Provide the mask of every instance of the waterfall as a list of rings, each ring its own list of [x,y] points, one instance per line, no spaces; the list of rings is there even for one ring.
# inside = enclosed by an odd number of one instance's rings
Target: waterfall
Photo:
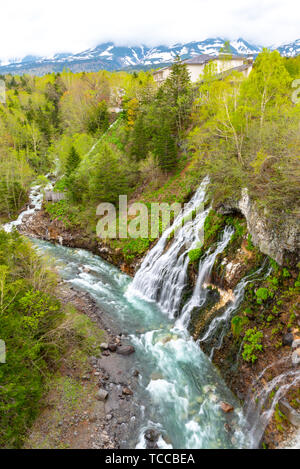
[[[206,177],[193,197],[176,218],[171,227],[166,230],[156,244],[146,256],[129,289],[128,295],[137,295],[149,301],[156,301],[164,312],[173,318],[179,310],[183,290],[187,282],[187,273],[189,262],[188,251],[195,249],[200,241],[199,232],[203,227],[209,209],[205,211],[201,210],[206,196],[206,188],[209,181]],[[170,247],[166,249],[170,236],[175,230],[175,234]],[[196,215],[194,219],[189,218],[196,210]]]
[[[285,357],[285,358],[266,367],[256,380],[250,385],[250,392],[248,396],[244,411],[247,429],[245,429],[248,433],[251,447],[254,448],[258,446],[262,438],[266,428],[272,417],[276,406],[281,398],[287,393],[290,388],[296,386],[300,381],[300,371],[288,369],[267,382],[263,379],[267,371],[273,367],[280,364],[281,366],[285,361],[288,367],[292,357]]]
[[[247,285],[255,280],[260,280],[258,277],[264,269],[266,264],[266,260],[259,269],[253,273],[249,274],[240,281],[234,290],[234,301],[229,304],[222,315],[215,317],[211,322],[207,330],[204,334],[199,340],[200,344],[202,342],[214,343],[211,349],[210,357],[213,358],[214,351],[221,348],[222,346],[225,335],[228,329],[228,324],[229,324],[234,312],[238,310],[243,300],[245,291]],[[265,276],[266,278],[270,273],[270,269]],[[264,278],[263,276],[261,280]]]
[[[16,228],[22,224],[25,216],[32,215],[37,211],[41,210],[42,207],[43,197],[42,185],[34,185],[31,189],[29,195],[29,203],[26,209],[20,213],[17,219],[13,221],[7,223],[3,225],[3,229],[7,232],[12,232],[14,228]],[[45,190],[50,190],[54,187],[50,182],[45,188]]]
[[[203,306],[206,300],[207,294],[207,289],[203,288],[204,283],[209,280],[210,275],[214,264],[217,257],[220,253],[224,251],[230,240],[235,230],[231,227],[226,227],[223,233],[221,241],[217,245],[215,251],[211,253],[208,250],[208,253],[204,259],[200,261],[199,266],[199,272],[196,284],[191,298],[188,303],[184,307],[182,313],[180,317],[176,323],[176,327],[180,329],[186,329],[190,320],[190,316],[194,308]]]

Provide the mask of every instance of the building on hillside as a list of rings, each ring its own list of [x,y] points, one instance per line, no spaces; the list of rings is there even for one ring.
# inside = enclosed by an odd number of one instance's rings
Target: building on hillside
[[[192,83],[199,81],[206,65],[209,63],[215,64],[216,73],[217,75],[225,73],[229,71],[234,71],[241,72],[246,77],[248,77],[252,69],[253,63],[253,57],[232,56],[224,58],[224,56],[213,56],[205,54],[202,54],[183,61],[187,66]],[[171,65],[155,71],[153,73],[154,80],[159,84],[165,81],[171,73]]]

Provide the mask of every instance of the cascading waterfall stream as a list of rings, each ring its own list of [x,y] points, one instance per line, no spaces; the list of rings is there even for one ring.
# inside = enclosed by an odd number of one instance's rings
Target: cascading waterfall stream
[[[62,278],[69,282],[77,289],[88,292],[97,302],[104,313],[115,319],[118,325],[130,338],[136,349],[135,359],[140,372],[139,390],[137,394],[138,402],[148,401],[143,410],[139,405],[140,415],[137,414],[136,422],[140,422],[138,432],[134,427],[129,431],[130,439],[123,442],[124,447],[144,446],[143,432],[147,428],[158,428],[161,434],[159,441],[159,447],[190,448],[227,448],[247,446],[245,436],[241,430],[243,417],[239,405],[206,356],[192,339],[185,332],[174,329],[174,313],[178,312],[182,291],[187,282],[188,251],[198,246],[199,239],[198,232],[203,226],[207,212],[196,211],[205,201],[205,190],[209,179],[205,179],[198,190],[179,216],[146,257],[140,270],[133,281],[124,274],[98,257],[87,252],[54,245],[44,241],[33,240],[41,251],[52,255]],[[230,402],[236,410],[230,415],[232,431],[228,433],[225,428],[228,418],[220,408],[220,401]],[[170,232],[179,226],[167,250]],[[192,214],[196,214],[195,219],[190,219],[181,228],[181,222]],[[163,315],[161,310],[168,313]]]
[[[122,443],[124,447],[145,448],[144,430],[155,427],[161,434],[158,443],[160,448],[240,448],[252,446],[258,432],[253,430],[249,444],[244,416],[237,402],[208,358],[189,335],[186,330],[192,309],[203,305],[206,299],[205,282],[209,281],[210,274],[217,256],[226,248],[234,231],[232,227],[226,227],[214,251],[210,250],[200,262],[198,279],[191,299],[174,325],[174,318],[179,316],[182,294],[186,285],[189,260],[188,252],[199,245],[199,232],[203,227],[208,211],[198,210],[205,201],[208,179],[206,177],[191,200],[146,256],[133,281],[115,267],[89,252],[51,244],[45,241],[33,240],[39,250],[52,256],[62,278],[78,290],[89,293],[95,300],[104,314],[121,327],[135,347],[136,352],[132,359],[132,366],[140,371],[139,385],[136,395],[136,419],[128,424],[127,438]],[[248,275],[235,289],[235,299],[222,316],[211,323],[202,341],[214,336],[219,324],[226,324],[233,311],[239,307],[245,287],[254,278]],[[41,189],[36,186],[31,191],[30,199],[34,208],[21,214],[18,220],[6,228],[10,230],[22,222],[23,216],[41,208],[42,200]],[[226,416],[219,407],[222,400],[233,405],[234,411]],[[280,383],[280,378],[274,385],[270,382],[270,389]],[[298,375],[288,376],[294,380],[298,380]],[[175,235],[169,244],[172,231]],[[189,220],[181,226],[184,219]],[[192,213],[197,216],[188,218]]]
[[[189,259],[188,254],[189,250],[194,249],[200,241],[199,232],[204,227],[204,222],[209,210],[203,211],[202,208],[206,195],[206,188],[209,181],[206,177],[190,201],[176,218],[171,227],[166,230],[158,241],[145,258],[129,289],[128,295],[138,295],[147,300],[156,301],[164,312],[168,313],[170,318],[174,318],[179,309],[183,290],[186,284]],[[174,238],[170,247],[166,250],[170,235],[175,232]],[[185,221],[192,213],[200,209],[193,220]]]
[[[149,302],[135,296],[126,294],[131,284],[131,279],[116,268],[94,255],[85,251],[53,245],[45,241],[33,240],[40,250],[54,258],[61,277],[77,289],[89,293],[99,305],[104,314],[116,322],[121,330],[130,337],[131,343],[135,346],[136,352],[132,358],[132,367],[140,371],[139,385],[134,397],[139,403],[143,403],[144,408],[139,404],[135,423],[137,427],[131,428],[122,447],[144,447],[145,443],[143,437],[144,431],[148,428],[158,428],[161,434],[159,447],[188,448],[239,448],[247,446],[246,438],[241,429],[243,425],[243,417],[239,405],[207,357],[192,339],[174,329],[174,323],[160,309],[154,302]],[[220,401],[228,402],[236,408],[228,417],[220,408]],[[231,433],[226,432],[225,426],[230,417]]]
[[[36,212],[41,210],[43,201],[43,192],[41,184],[36,184],[31,187],[29,194],[29,202],[26,209],[20,213],[17,219],[13,221],[7,223],[3,225],[3,229],[7,232],[12,232],[14,228],[16,228],[22,224],[25,217],[32,215]],[[51,178],[51,174],[54,180],[56,179],[58,171],[59,161],[57,158],[54,162],[55,164],[55,168],[53,174],[49,173],[45,175],[45,178]],[[54,181],[48,183],[44,189],[49,191],[53,189],[54,185]]]
[[[249,433],[249,439],[250,447],[255,448],[261,440],[268,424],[280,399],[287,393],[289,389],[299,384],[300,382],[300,370],[289,370],[284,372],[267,382],[260,382],[267,370],[278,363],[274,363],[273,365],[269,366],[263,371],[258,379],[251,386],[251,396],[248,396],[248,400],[244,410],[246,424],[246,428]],[[271,396],[273,392],[275,396]],[[257,389],[253,392],[256,387]]]
[[[234,289],[234,301],[229,304],[222,315],[215,317],[211,322],[207,330],[204,334],[199,340],[199,343],[204,342],[212,344],[210,355],[211,359],[213,358],[214,352],[216,349],[220,349],[223,343],[224,338],[234,312],[238,310],[243,300],[246,287],[250,283],[265,278],[269,276],[272,270],[268,270],[268,271],[265,277],[259,278],[258,276],[262,273],[266,265],[265,261],[260,268],[255,272],[248,275],[242,279]]]
[[[28,208],[22,211],[16,220],[9,222],[3,225],[3,229],[7,232],[12,232],[14,228],[16,228],[22,224],[25,217],[32,215],[37,211],[41,210],[42,207],[43,197],[42,189],[40,185],[34,185],[30,191]],[[54,187],[50,182],[45,188],[45,190],[50,190]]]
[[[192,296],[190,300],[184,307],[181,314],[180,318],[177,320],[176,325],[177,328],[184,330],[186,329],[190,320],[190,315],[194,308],[203,306],[206,300],[207,296],[207,290],[203,286],[206,280],[208,281],[214,264],[217,257],[220,253],[224,251],[230,240],[235,230],[231,227],[226,227],[223,233],[221,241],[217,245],[215,251],[212,253],[208,252],[204,260],[200,261],[197,280]]]

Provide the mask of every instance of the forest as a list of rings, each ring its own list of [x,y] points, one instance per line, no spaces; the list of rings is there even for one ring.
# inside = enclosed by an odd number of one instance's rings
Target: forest
[[[254,69],[247,80],[236,72],[217,80],[212,66],[206,66],[205,75],[198,84],[191,84],[185,65],[178,60],[173,64],[171,77],[158,89],[149,71],[129,74],[124,72],[112,73],[105,72],[72,74],[67,71],[42,77],[20,76],[6,76],[7,100],[0,107],[0,139],[1,190],[0,215],[3,220],[13,218],[26,201],[28,190],[33,180],[41,180],[58,164],[59,175],[56,190],[66,191],[67,199],[51,211],[61,212],[72,222],[86,224],[87,219],[95,226],[95,208],[100,201],[116,202],[119,194],[133,194],[137,188],[147,187],[155,191],[155,179],[158,187],[186,172],[186,197],[193,191],[200,177],[207,174],[212,175],[211,188],[215,202],[225,195],[235,197],[245,185],[263,209],[267,208],[273,217],[286,207],[294,217],[295,201],[299,195],[299,105],[295,105],[291,98],[293,92],[292,83],[299,74],[299,58],[282,58],[278,53],[265,50],[256,58]]]
[[[150,72],[98,72],[73,74],[67,70],[39,77],[26,75],[1,77],[6,83],[6,103],[0,104],[0,223],[13,220],[26,204],[31,185],[37,182],[43,186],[48,184],[47,174],[58,171],[54,191],[64,193],[65,199],[55,203],[45,203],[44,207],[50,218],[59,220],[70,230],[79,228],[95,238],[97,221],[96,208],[100,202],[118,203],[119,194],[127,194],[130,200],[148,203],[159,201],[182,203],[188,201],[205,176],[210,175],[209,196],[215,209],[223,200],[239,200],[242,188],[247,187],[250,195],[264,215],[275,225],[282,223],[282,214],[293,219],[299,217],[300,179],[300,104],[292,101],[293,81],[300,77],[300,57],[283,59],[278,52],[265,49],[256,58],[253,70],[247,79],[235,71],[219,78],[210,64],[197,84],[191,83],[186,66],[177,58],[169,78],[158,88]],[[0,386],[1,414],[10,416],[1,424],[0,446],[20,447],[28,422],[33,420],[37,410],[36,403],[44,391],[44,377],[49,369],[54,369],[62,351],[51,331],[58,330],[66,315],[52,291],[56,281],[55,277],[27,242],[16,233],[7,234],[0,230],[0,315],[1,337],[8,345],[13,344],[14,356],[0,371],[4,384]],[[125,259],[130,260],[145,253],[153,240],[140,238],[135,240],[109,240],[111,247],[122,249]]]

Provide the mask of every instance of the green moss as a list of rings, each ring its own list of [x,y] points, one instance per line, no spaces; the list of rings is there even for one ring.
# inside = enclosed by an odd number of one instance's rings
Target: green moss
[[[245,325],[249,322],[248,318],[244,316],[236,316],[232,318],[231,323],[231,329],[233,334],[235,338],[239,338]]]
[[[126,261],[131,261],[138,257],[142,255],[149,249],[150,243],[150,239],[146,238],[139,238],[135,239],[131,239],[127,240],[126,245],[122,248],[122,252]]]
[[[263,337],[263,334],[260,330],[259,332],[255,326],[255,328],[247,330],[244,337],[244,343],[242,356],[245,361],[250,363],[254,363],[256,362],[258,358],[256,354],[263,351],[263,347],[261,342]]]
[[[260,288],[256,291],[257,303],[260,304],[261,304],[268,299],[268,298],[273,296],[271,292],[266,288],[262,288],[264,287]]]
[[[203,254],[203,248],[201,247],[202,248],[197,248],[190,251],[189,251],[188,255],[191,262],[195,262],[199,260]]]

